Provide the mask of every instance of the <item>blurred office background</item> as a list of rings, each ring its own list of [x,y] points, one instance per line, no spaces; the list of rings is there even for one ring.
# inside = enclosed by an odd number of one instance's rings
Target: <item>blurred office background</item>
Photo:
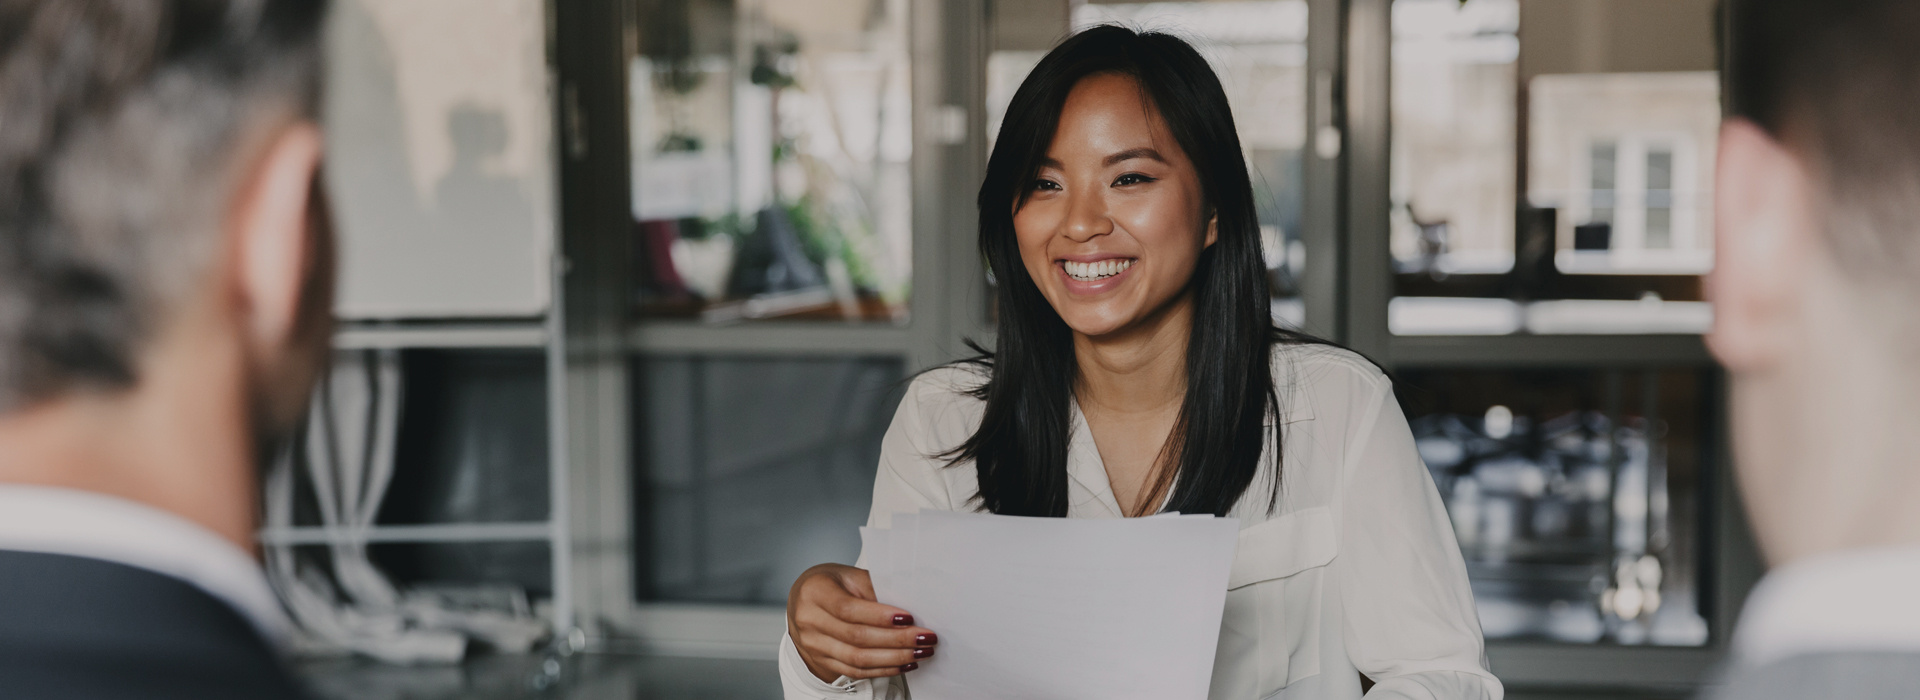
[[[1254,179],[1275,320],[1348,344],[1388,367],[1468,563],[1493,666],[1513,697],[1684,697],[1710,674],[1758,566],[1728,481],[1723,381],[1699,338],[1712,320],[1699,283],[1712,264],[1710,195],[1721,90],[1714,0],[1237,0],[1137,3],[1066,0],[337,0],[329,41],[329,173],[344,237],[338,363],[301,448],[273,484],[263,544],[309,635],[302,667],[328,697],[779,698],[773,662],[788,584],[810,564],[856,557],[880,439],[912,374],[965,355],[964,339],[991,339],[990,283],[975,251],[973,199],[1006,102],[1038,58],[1074,29],[1108,21],[1175,32],[1195,42],[1224,79]]]

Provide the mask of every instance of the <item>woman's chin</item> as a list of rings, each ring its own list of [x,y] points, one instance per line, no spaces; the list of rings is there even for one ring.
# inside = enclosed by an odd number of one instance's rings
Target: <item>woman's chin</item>
[[[1135,324],[1137,320],[1134,314],[1116,313],[1111,310],[1099,309],[1085,309],[1083,310],[1070,310],[1062,315],[1062,319],[1075,334],[1095,339],[1122,333]]]

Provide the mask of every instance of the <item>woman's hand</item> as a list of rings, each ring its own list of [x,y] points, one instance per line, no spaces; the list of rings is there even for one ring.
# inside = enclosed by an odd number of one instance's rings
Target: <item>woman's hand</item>
[[[829,684],[841,676],[862,679],[898,675],[919,667],[916,661],[933,655],[937,637],[932,631],[915,626],[912,615],[903,610],[877,602],[867,570],[836,564],[822,564],[805,571],[790,589],[787,613],[789,634],[811,673]]]

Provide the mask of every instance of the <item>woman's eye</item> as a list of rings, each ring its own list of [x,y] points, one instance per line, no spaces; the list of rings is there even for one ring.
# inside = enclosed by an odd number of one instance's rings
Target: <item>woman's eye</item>
[[[1137,173],[1128,173],[1117,178],[1114,182],[1112,186],[1116,187],[1153,182],[1156,179]]]
[[[1052,181],[1043,179],[1034,181],[1031,186],[1031,190],[1038,191],[1058,190],[1061,187],[1056,183]]]

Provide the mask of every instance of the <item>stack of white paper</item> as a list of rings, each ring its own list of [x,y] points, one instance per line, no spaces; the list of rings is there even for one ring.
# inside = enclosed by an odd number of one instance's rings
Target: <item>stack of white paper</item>
[[[891,529],[862,528],[864,556],[879,601],[912,612],[918,624],[939,634],[938,653],[906,676],[915,700],[1033,699],[1037,700],[1100,699],[1203,700],[1207,695],[1238,528],[1236,519],[1172,515],[1127,519],[1074,520],[923,511],[893,517]]]

